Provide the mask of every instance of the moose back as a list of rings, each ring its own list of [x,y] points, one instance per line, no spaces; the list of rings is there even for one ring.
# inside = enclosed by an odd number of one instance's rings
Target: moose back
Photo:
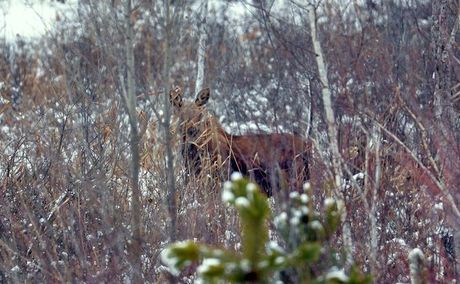
[[[227,179],[232,172],[237,171],[250,178],[261,186],[264,192],[269,196],[273,195],[273,190],[287,187],[291,190],[300,190],[303,183],[309,180],[309,165],[308,161],[312,146],[297,135],[282,133],[234,135],[226,133],[216,118],[206,110],[205,105],[208,101],[210,96],[210,88],[205,88],[199,92],[194,102],[184,102],[183,93],[180,87],[170,91],[170,100],[179,118],[179,125],[182,141],[182,153],[187,173],[199,176],[203,171],[205,166],[217,169],[218,176],[223,179]]]

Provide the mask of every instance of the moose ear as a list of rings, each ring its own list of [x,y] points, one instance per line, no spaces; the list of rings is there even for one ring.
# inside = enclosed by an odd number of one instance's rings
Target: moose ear
[[[177,87],[175,88],[169,92],[169,96],[170,102],[174,107],[178,108],[178,109],[182,107],[182,99],[183,93],[181,89],[182,88]]]
[[[195,103],[198,106],[202,106],[206,104],[209,99],[210,95],[210,89],[208,88],[204,88],[198,93],[196,98]]]

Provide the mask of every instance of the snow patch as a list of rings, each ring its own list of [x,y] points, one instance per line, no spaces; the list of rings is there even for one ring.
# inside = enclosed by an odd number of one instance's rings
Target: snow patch
[[[39,38],[52,30],[54,25],[60,17],[64,16],[65,17],[73,14],[69,12],[75,10],[78,4],[78,0],[70,0],[66,1],[65,5],[57,2],[43,1],[10,0],[8,1],[1,1],[0,6],[0,24],[2,27],[2,36],[9,42],[15,41],[16,38],[29,39]]]

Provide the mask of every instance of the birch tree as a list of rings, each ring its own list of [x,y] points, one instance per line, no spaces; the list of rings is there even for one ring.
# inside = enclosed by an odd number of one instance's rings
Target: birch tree
[[[124,79],[120,73],[120,80],[122,87],[122,98],[123,104],[128,115],[130,127],[131,170],[131,201],[132,235],[130,241],[129,252],[131,256],[130,259],[133,270],[132,277],[133,284],[142,282],[141,243],[142,234],[141,233],[141,220],[142,208],[140,200],[141,196],[139,184],[140,158],[139,149],[139,141],[140,141],[136,108],[135,80],[134,77],[135,71],[133,45],[133,36],[134,38],[133,24],[131,20],[131,14],[133,10],[132,0],[126,0],[125,5],[125,38],[126,60],[126,79]]]
[[[343,195],[338,191],[342,185],[342,178],[341,156],[339,151],[336,125],[333,108],[332,107],[331,92],[327,75],[327,68],[325,62],[323,53],[317,32],[317,20],[316,5],[310,3],[309,12],[309,17],[308,17],[313,48],[316,55],[316,62],[322,87],[321,91],[324,109],[326,116],[327,127],[329,139],[329,147],[332,157],[332,163],[334,174],[334,181],[335,197],[340,200],[344,199]],[[346,208],[342,214],[343,230],[343,239],[347,252],[347,265],[351,265],[353,260],[352,256],[353,252],[353,245],[351,236],[350,225],[347,220]]]
[[[199,29],[199,38],[197,52],[198,55],[197,60],[197,75],[195,85],[195,93],[196,93],[203,88],[204,81],[205,61],[206,49],[207,39],[207,35],[206,22],[208,10],[208,0],[205,0],[202,7],[201,16],[201,21]]]
[[[172,136],[170,131],[171,121],[171,109],[169,101],[169,91],[171,87],[169,83],[170,81],[170,66],[171,46],[172,24],[170,16],[170,0],[164,0],[164,13],[165,17],[164,34],[165,34],[164,51],[163,81],[164,95],[163,99],[165,114],[163,124],[166,152],[166,164],[167,172],[166,170],[167,180],[167,205],[170,218],[169,236],[171,242],[175,241],[177,237],[177,209],[176,190],[174,170],[174,158],[172,148]]]
[[[441,0],[432,2],[432,21],[431,32],[432,54],[435,65],[433,76],[435,87],[433,97],[435,124],[436,128],[431,128],[432,139],[439,144],[435,157],[432,155],[429,146],[424,146],[425,150],[429,156],[430,165],[434,172],[435,178],[440,189],[450,205],[456,221],[454,224],[455,235],[459,235],[460,227],[460,210],[457,205],[458,203],[458,196],[455,192],[455,186],[450,186],[445,180],[449,178],[443,170],[458,166],[455,158],[450,156],[455,150],[451,145],[457,145],[460,137],[459,132],[451,129],[458,129],[460,118],[459,112],[455,112],[453,103],[454,99],[452,92],[458,85],[452,80],[456,79],[452,70],[454,64],[460,65],[457,57],[455,59],[455,44],[460,26],[460,6],[455,7],[451,7],[449,0]],[[452,249],[458,253],[460,250],[458,240]],[[457,275],[459,272],[458,264],[454,264]],[[422,130],[426,133],[425,127]],[[429,144],[425,141],[424,145]]]

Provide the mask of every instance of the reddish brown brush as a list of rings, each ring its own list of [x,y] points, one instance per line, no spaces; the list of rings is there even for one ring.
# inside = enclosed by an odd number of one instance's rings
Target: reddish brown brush
[[[184,102],[180,87],[170,91],[170,101],[174,107],[180,121],[180,130],[182,137],[182,153],[188,174],[199,176],[202,172],[206,161],[221,179],[227,179],[230,173],[237,171],[257,182],[268,196],[273,195],[273,189],[287,187],[291,190],[300,190],[303,183],[309,180],[308,160],[310,156],[311,145],[297,135],[282,133],[234,135],[226,133],[215,117],[208,113],[205,106],[210,96],[210,88],[202,89],[198,94],[195,102]]]

